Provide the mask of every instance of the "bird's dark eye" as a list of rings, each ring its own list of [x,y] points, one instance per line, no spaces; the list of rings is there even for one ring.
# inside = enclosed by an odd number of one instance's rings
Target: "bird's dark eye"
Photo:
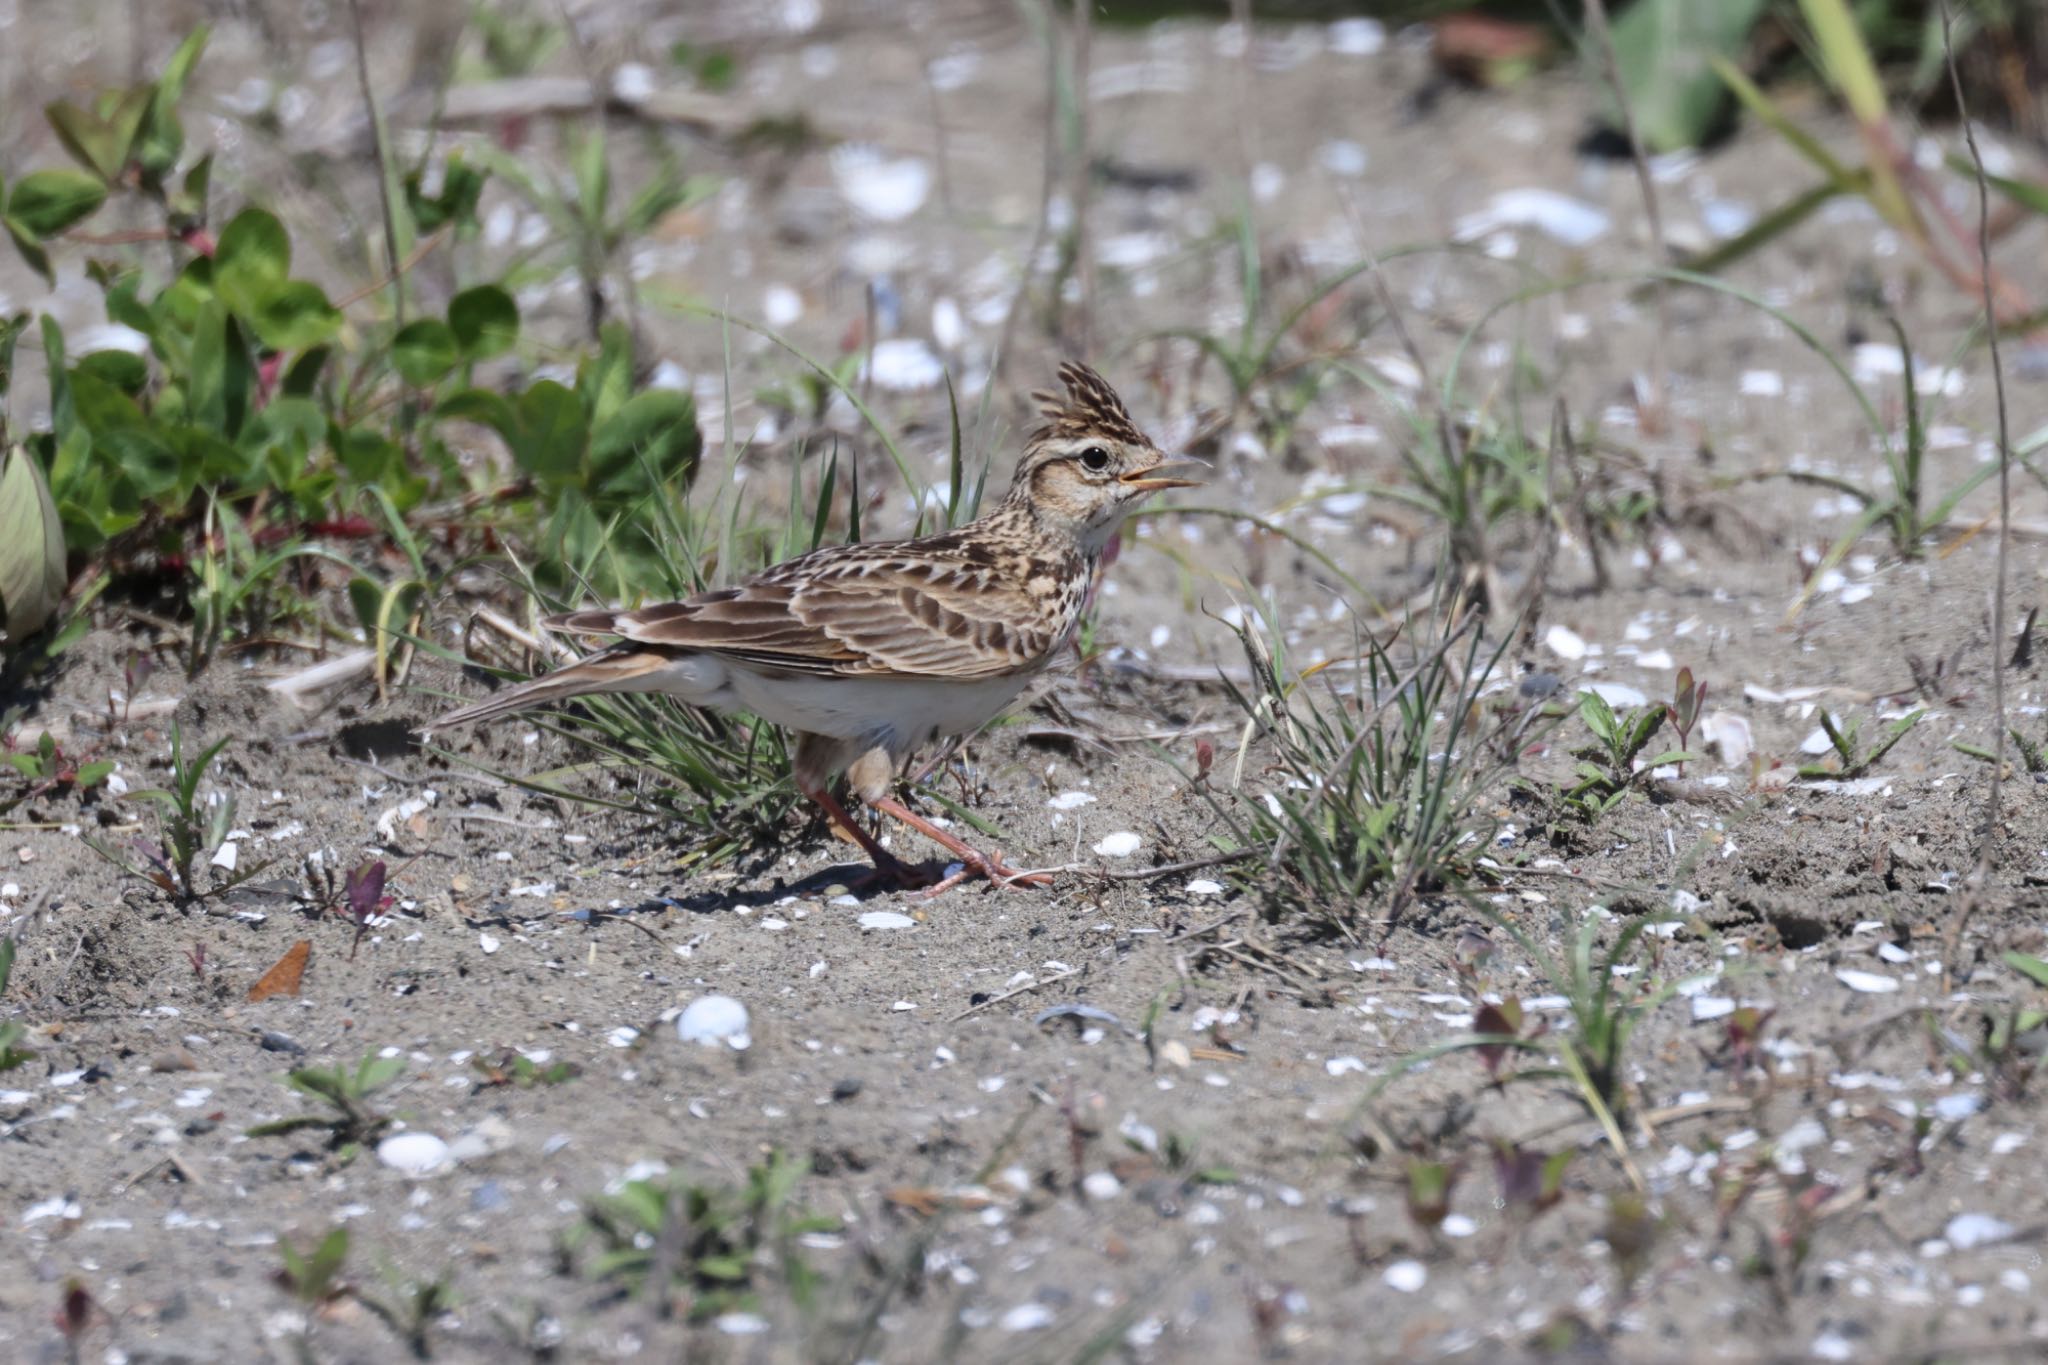
[[[1091,446],[1082,451],[1079,458],[1085,469],[1095,473],[1105,470],[1110,462],[1109,452],[1101,446]]]

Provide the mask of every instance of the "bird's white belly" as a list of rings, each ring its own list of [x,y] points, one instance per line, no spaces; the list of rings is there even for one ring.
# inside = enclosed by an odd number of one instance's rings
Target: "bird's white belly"
[[[987,679],[869,678],[761,675],[733,666],[728,679],[732,695],[740,707],[793,730],[846,740],[881,744],[900,749],[923,743],[930,737],[969,733],[996,715],[1021,692],[1030,679],[1025,673]]]

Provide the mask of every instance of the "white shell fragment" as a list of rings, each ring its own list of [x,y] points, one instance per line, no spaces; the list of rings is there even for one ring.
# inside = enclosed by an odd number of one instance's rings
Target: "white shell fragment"
[[[1892,977],[1852,968],[1843,968],[1836,971],[1836,979],[1853,990],[1864,993],[1892,993],[1901,990],[1900,982]]]
[[[885,390],[909,392],[932,388],[944,381],[944,363],[927,342],[919,338],[892,338],[880,342],[874,347],[869,365],[874,383]]]
[[[868,911],[858,917],[859,927],[865,930],[889,930],[911,928],[915,926],[916,921],[908,915],[892,911]]]
[[[1966,1250],[2003,1241],[2014,1235],[2013,1226],[1991,1215],[1979,1213],[1965,1213],[1957,1215],[1949,1221],[1944,1230],[1944,1237],[1954,1249]]]
[[[434,1134],[422,1132],[402,1132],[383,1139],[377,1146],[377,1159],[384,1165],[414,1179],[432,1174],[449,1162],[449,1145]]]
[[[834,149],[830,157],[833,176],[840,193],[860,214],[880,222],[898,222],[914,214],[925,202],[932,186],[932,168],[919,157],[891,158],[872,145],[850,144]]]
[[[1399,1292],[1406,1293],[1416,1293],[1426,1285],[1428,1277],[1427,1269],[1420,1262],[1404,1259],[1390,1264],[1382,1274],[1383,1283]]]
[[[736,1051],[750,1047],[749,1016],[745,1005],[732,997],[714,994],[699,997],[689,1003],[677,1021],[678,1034],[682,1041],[707,1046],[722,1043]]]
[[[1584,658],[1587,652],[1587,644],[1577,633],[1560,624],[1553,624],[1545,634],[1545,645],[1562,659],[1575,662]]]
[[[1142,842],[1141,836],[1133,832],[1119,831],[1107,835],[1093,846],[1093,850],[1098,856],[1119,858],[1131,856],[1138,850]]]
[[[1742,768],[1747,765],[1754,746],[1752,731],[1747,719],[1740,715],[1728,712],[1712,712],[1701,723],[1699,733],[1701,741],[1707,748],[1717,751],[1722,765],[1732,768]]]
[[[1522,188],[1498,192],[1483,210],[1461,217],[1454,226],[1454,239],[1468,242],[1505,227],[1531,227],[1570,247],[1586,246],[1609,232],[1610,217],[1597,207],[1554,191],[1540,188]]]

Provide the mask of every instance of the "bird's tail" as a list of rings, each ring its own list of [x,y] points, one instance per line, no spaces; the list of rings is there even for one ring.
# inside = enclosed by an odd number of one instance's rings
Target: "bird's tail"
[[[424,724],[422,734],[490,720],[534,706],[591,694],[657,690],[653,678],[674,661],[669,653],[624,642],[577,663],[502,690],[486,700],[447,713]]]

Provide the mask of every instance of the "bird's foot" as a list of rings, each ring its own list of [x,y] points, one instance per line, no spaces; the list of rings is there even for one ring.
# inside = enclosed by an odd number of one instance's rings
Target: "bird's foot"
[[[978,877],[1001,889],[1032,888],[1048,885],[1054,880],[1050,873],[1021,871],[1011,868],[1004,863],[1000,852],[984,855],[970,848],[960,855],[962,860],[956,870],[926,887],[910,893],[910,898],[921,901],[933,899],[967,881]]]

